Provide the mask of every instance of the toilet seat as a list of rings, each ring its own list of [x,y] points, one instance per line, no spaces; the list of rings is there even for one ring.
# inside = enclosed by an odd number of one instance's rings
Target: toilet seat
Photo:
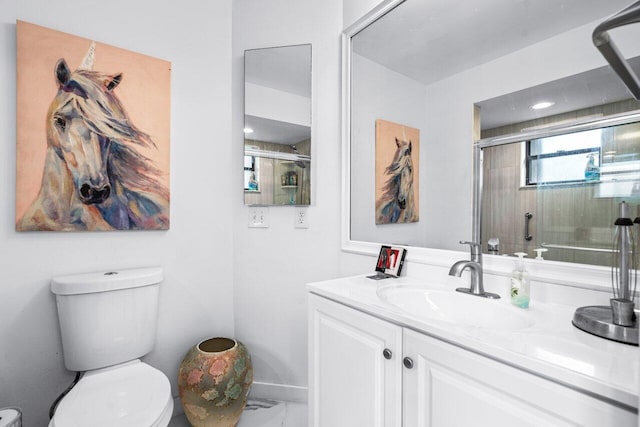
[[[173,401],[168,379],[161,371],[137,360],[110,367],[87,372],[71,391],[60,402],[48,427],[72,427],[76,426],[89,427],[167,427],[173,411]]]

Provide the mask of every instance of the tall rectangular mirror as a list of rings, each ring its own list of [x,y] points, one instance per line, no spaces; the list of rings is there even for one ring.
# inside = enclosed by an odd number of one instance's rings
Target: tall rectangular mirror
[[[245,105],[244,146],[244,183],[245,205],[310,205],[311,198],[311,44],[245,50]]]
[[[565,125],[631,111],[638,108],[592,42],[592,33],[599,23],[628,5],[630,0],[541,0],[534,2],[515,2],[508,0],[446,2],[421,0],[390,0],[384,2],[367,16],[346,30],[343,38],[344,56],[345,184],[344,241],[346,247],[368,250],[372,243],[391,243],[431,249],[465,250],[457,242],[479,237],[480,195],[474,188],[474,156],[474,142],[490,136],[488,129],[514,125],[510,130],[502,128],[502,135],[531,127],[548,126],[551,121],[563,120]],[[418,205],[419,220],[408,223],[376,223],[376,122],[379,118],[420,130],[419,171],[413,180],[419,189]],[[555,190],[572,186],[595,190],[596,183],[559,183],[547,186],[545,196],[536,200],[535,220],[545,218],[546,232],[524,248],[530,254],[544,243],[552,260],[597,264],[596,256],[553,256],[552,252],[568,251],[550,246],[578,246],[585,242],[559,239],[563,223],[551,224],[558,217],[552,212],[576,202],[573,195]],[[620,141],[577,149],[575,172],[580,176],[566,179],[585,180],[585,169],[591,157],[601,171],[600,177],[609,179],[618,164],[609,164],[606,155],[636,149]],[[530,110],[531,102],[525,108],[532,116],[498,124],[491,124],[491,116],[506,118],[515,110],[516,94],[529,94],[522,102],[537,100],[546,84],[560,98],[551,110]],[[640,55],[640,30],[639,26],[617,30],[613,35],[627,59]],[[483,206],[500,210],[515,204],[508,196],[516,192],[531,192],[532,180],[528,188],[494,189],[501,197],[486,196]],[[481,236],[486,253],[487,241],[497,232],[487,230],[488,221],[504,225],[494,212],[484,210],[482,226],[488,231]],[[544,157],[547,141],[529,143],[530,156]],[[613,229],[612,222],[605,232],[599,224],[596,231],[587,232],[579,225],[573,234],[604,235]],[[520,213],[512,230],[523,235],[526,210]],[[505,243],[499,253],[510,253],[517,246],[507,247],[508,236],[499,238]],[[598,79],[604,73],[614,80],[615,89]],[[520,181],[521,158],[511,165]],[[587,104],[566,105],[587,97],[596,101]],[[608,205],[615,206],[622,196],[613,196]],[[530,231],[533,235],[539,230],[532,220]],[[497,103],[503,110],[491,113]],[[489,152],[483,149],[487,168]],[[485,170],[485,177],[499,173]],[[600,247],[601,241],[593,241],[592,247]],[[534,161],[529,166],[533,168],[542,163]],[[626,130],[628,139],[635,133]]]

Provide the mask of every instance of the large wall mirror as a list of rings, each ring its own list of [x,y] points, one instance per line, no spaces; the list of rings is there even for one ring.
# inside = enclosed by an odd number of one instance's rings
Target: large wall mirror
[[[249,50],[245,51],[245,111],[244,142],[244,183],[245,205],[309,205],[311,201],[311,44]]]
[[[599,181],[612,181],[615,168],[627,168],[625,180],[638,180],[633,173],[640,147],[634,125],[603,131],[601,145],[574,149],[556,147],[555,152],[574,151],[575,176],[552,183],[543,178],[538,183],[522,181],[522,166],[527,152],[546,157],[547,133],[533,132],[542,141],[523,144],[510,134],[561,127],[571,134],[570,125],[631,111],[640,108],[592,43],[592,34],[598,23],[627,6],[630,0],[541,0],[534,2],[515,2],[508,0],[447,2],[419,0],[386,1],[344,33],[345,83],[345,203],[343,229],[345,246],[357,247],[359,243],[395,243],[421,248],[465,250],[457,241],[477,238],[482,199],[482,245],[486,253],[488,238],[499,238],[499,254],[525,249],[532,257],[534,249],[545,245],[547,258],[563,261],[598,264],[598,253],[560,247],[586,247],[606,249],[604,236],[613,228],[614,208],[622,198],[638,205],[635,193],[610,193],[610,183],[585,182],[585,169],[591,159],[600,170]],[[376,223],[377,196],[376,181],[376,144],[384,143],[376,130],[376,121],[381,119],[419,130],[419,171],[413,182],[420,188],[416,206],[420,219],[409,223]],[[611,33],[627,59],[640,55],[640,29],[630,26]],[[515,243],[524,233],[526,212],[533,214],[528,232],[536,237],[522,245]],[[546,99],[546,94],[556,94],[553,106],[545,110],[534,110],[529,107]],[[575,215],[593,216],[597,210],[603,219],[574,222],[572,230],[564,229]],[[483,160],[484,174],[474,174],[474,157]],[[474,156],[474,142],[484,140],[483,156]],[[578,197],[597,198],[598,204],[587,208],[587,201],[578,202]],[[510,153],[489,154],[499,146]],[[617,159],[611,164],[608,156],[613,150]],[[542,166],[542,161],[530,163],[530,167]],[[569,240],[569,233],[582,239]],[[632,162],[621,166],[622,158]],[[564,212],[570,205],[576,209]]]

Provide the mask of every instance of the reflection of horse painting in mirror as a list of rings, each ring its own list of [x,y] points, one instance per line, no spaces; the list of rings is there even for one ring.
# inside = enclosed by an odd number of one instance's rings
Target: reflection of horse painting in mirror
[[[58,90],[49,107],[46,118],[46,132],[47,148],[41,184],[36,198],[17,221],[16,230],[96,230],[169,229],[169,191],[159,179],[162,173],[151,160],[140,152],[139,148],[155,148],[155,144],[149,135],[137,128],[131,121],[115,92],[122,79],[122,73],[114,75],[93,71],[94,46],[93,44],[79,68],[72,72],[63,58],[57,61],[53,73]]]
[[[411,139],[400,139],[394,136],[395,148],[390,164],[383,169],[386,180],[382,186],[377,185],[376,204],[376,224],[401,223],[414,222],[418,221],[418,207],[416,198],[417,174],[417,168],[413,158],[414,144]],[[381,161],[378,148],[380,144],[388,143],[390,139],[384,130],[385,125],[401,126],[379,120],[377,120],[377,170]]]

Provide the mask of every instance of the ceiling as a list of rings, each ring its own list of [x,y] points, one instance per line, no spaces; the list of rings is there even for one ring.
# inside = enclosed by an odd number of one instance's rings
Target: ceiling
[[[353,51],[358,54],[424,84],[428,84],[498,58],[577,27],[612,15],[629,4],[629,0],[420,0],[407,0],[353,37]]]
[[[247,82],[309,98],[311,97],[311,45],[295,45],[291,46],[246,50],[245,55],[245,82]]]
[[[480,108],[481,124],[482,130],[494,128],[514,123],[520,123],[531,120],[578,110],[594,106],[607,104],[632,98],[626,87],[609,66],[599,68],[560,79],[477,103]],[[552,100],[556,103],[547,109],[539,110],[533,110],[530,106],[545,100]],[[640,75],[640,56],[627,60],[636,75]]]
[[[353,51],[385,67],[426,85],[514,52],[582,25],[602,20],[627,6],[631,0],[455,0],[407,0],[353,37]],[[480,103],[482,129],[487,129],[631,98],[625,87],[608,66],[489,100]],[[534,111],[529,107],[539,101],[552,99],[557,103],[549,109]],[[636,59],[633,63],[636,69],[640,68],[640,62]]]

